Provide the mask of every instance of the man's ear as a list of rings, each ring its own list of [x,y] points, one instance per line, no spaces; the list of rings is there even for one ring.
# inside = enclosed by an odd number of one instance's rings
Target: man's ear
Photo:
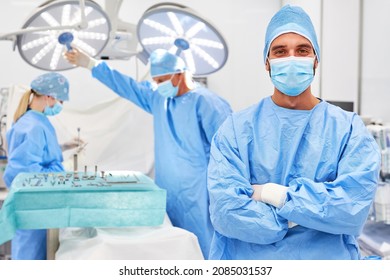
[[[318,66],[318,61],[316,57],[314,63],[314,67],[313,71],[314,75],[316,74],[316,70]]]
[[[319,59],[315,58],[314,67],[315,70],[318,66],[318,60]]]
[[[267,70],[269,72],[270,71],[270,67],[269,60],[267,58],[265,65],[266,72]]]
[[[181,78],[182,73],[177,73],[175,74],[174,75],[174,76],[172,80],[172,84],[174,87],[178,86],[179,82],[182,77]]]
[[[177,73],[175,74],[176,78],[175,76],[176,80],[176,85],[173,86],[177,87],[179,85],[179,81],[181,85],[181,79],[185,79],[185,77],[184,72],[181,73]]]

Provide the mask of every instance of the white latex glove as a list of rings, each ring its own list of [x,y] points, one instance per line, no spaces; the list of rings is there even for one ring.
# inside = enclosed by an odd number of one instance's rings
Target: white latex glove
[[[272,183],[265,183],[267,184],[259,185],[252,185],[252,186],[254,190],[252,197],[252,199],[266,203],[274,206],[278,208],[281,208],[285,203],[286,198],[287,194],[287,187],[278,184]]]
[[[280,185],[272,183],[267,183],[263,185],[252,185],[254,192],[251,198],[257,201],[261,201],[265,203],[270,204],[278,208],[281,208],[284,204],[286,199],[287,187]],[[293,223],[295,222],[288,221],[288,228],[292,228],[298,225],[299,224]]]
[[[62,151],[65,151],[71,149],[78,148],[78,149],[77,153],[84,149],[84,148],[87,143],[86,144],[83,140],[76,137],[77,138],[73,138],[73,139],[62,144],[61,147]]]
[[[292,228],[298,225],[299,224],[293,223],[295,222],[288,221],[288,228]]]
[[[65,52],[64,57],[68,62],[74,65],[86,68],[90,70],[95,66],[97,65],[98,61],[82,51],[73,47],[72,46],[72,50]]]

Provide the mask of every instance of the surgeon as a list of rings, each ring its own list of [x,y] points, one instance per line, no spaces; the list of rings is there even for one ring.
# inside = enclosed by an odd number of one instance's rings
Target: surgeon
[[[300,7],[287,5],[277,12],[270,21],[266,33],[264,52],[264,63],[274,86],[273,94],[263,99],[258,103],[227,118],[216,134],[212,142],[208,175],[211,220],[215,229],[209,259],[340,259],[351,260],[360,258],[360,254],[357,239],[365,222],[376,191],[380,166],[380,153],[375,141],[357,114],[345,111],[314,96],[310,86],[320,59],[320,51],[313,25],[308,15]]]
[[[14,116],[13,125],[6,135],[8,150],[8,161],[3,178],[7,187],[12,187],[12,182],[17,175],[22,172],[42,173],[53,172],[60,172],[65,171],[62,164],[63,158],[61,149],[58,142],[55,130],[48,118],[61,112],[63,102],[69,100],[69,81],[62,75],[54,72],[50,72],[39,76],[31,82],[30,89],[25,92],[20,101]],[[11,259],[16,260],[42,260],[46,259],[46,229],[38,230],[17,230],[11,244]]]
[[[204,257],[207,258],[213,231],[209,215],[209,201],[207,189],[207,167],[209,159],[210,145],[212,137],[221,124],[231,112],[230,105],[223,99],[209,90],[194,83],[192,76],[181,58],[163,49],[157,49],[150,55],[150,72],[153,82],[146,81],[139,82],[112,69],[104,62],[99,62],[74,47],[73,50],[64,54],[71,64],[91,69],[93,76],[120,96],[132,102],[154,116],[155,168],[155,181],[158,186],[167,190],[167,213],[173,225],[187,230],[195,234],[198,238]]]

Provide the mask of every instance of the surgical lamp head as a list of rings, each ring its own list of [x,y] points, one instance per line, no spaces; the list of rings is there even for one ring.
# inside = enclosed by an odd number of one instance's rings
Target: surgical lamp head
[[[171,74],[182,73],[187,69],[184,60],[178,56],[173,54],[166,50],[162,49],[156,49],[151,53],[150,58],[150,71],[152,77],[156,77]]]
[[[279,36],[286,33],[295,33],[300,35],[304,37],[310,41],[314,49],[318,62],[320,61],[320,50],[317,39],[315,30],[311,20],[308,14],[301,8],[297,6],[286,5],[276,13],[272,18],[269,23],[266,31],[264,52],[263,53],[264,59],[264,63],[266,63],[271,43]]]
[[[66,77],[58,73],[54,72],[50,72],[39,76],[32,81],[30,86],[32,90],[33,90],[39,94],[42,95],[50,96],[58,100],[65,101],[69,101],[69,83]]]

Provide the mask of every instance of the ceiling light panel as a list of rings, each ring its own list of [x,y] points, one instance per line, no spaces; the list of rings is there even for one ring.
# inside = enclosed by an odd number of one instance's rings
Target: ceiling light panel
[[[228,53],[227,45],[221,34],[217,30],[211,23],[200,17],[193,11],[186,7],[173,4],[165,4],[155,5],[146,11],[138,23],[137,29],[139,41],[145,51],[149,54],[159,48],[166,49],[178,55],[185,60],[188,68],[192,71],[195,76],[203,76],[217,71],[223,67],[227,59]]]
[[[67,26],[74,25],[81,21],[81,11],[79,1],[52,1],[38,8],[35,12],[26,22],[23,26],[23,29],[47,27],[47,31],[31,32],[19,35],[17,43],[18,49],[23,59],[32,66],[45,70],[54,71],[59,71],[74,68],[74,66],[70,64],[62,57],[62,53],[67,50],[67,45],[59,43],[59,37],[65,33],[71,33],[72,43],[75,47],[79,48],[86,52],[91,56],[95,56],[102,51],[108,42],[110,30],[110,22],[108,17],[98,4],[90,1],[85,1],[85,14],[88,25],[86,28],[78,29],[62,29],[61,26]]]

